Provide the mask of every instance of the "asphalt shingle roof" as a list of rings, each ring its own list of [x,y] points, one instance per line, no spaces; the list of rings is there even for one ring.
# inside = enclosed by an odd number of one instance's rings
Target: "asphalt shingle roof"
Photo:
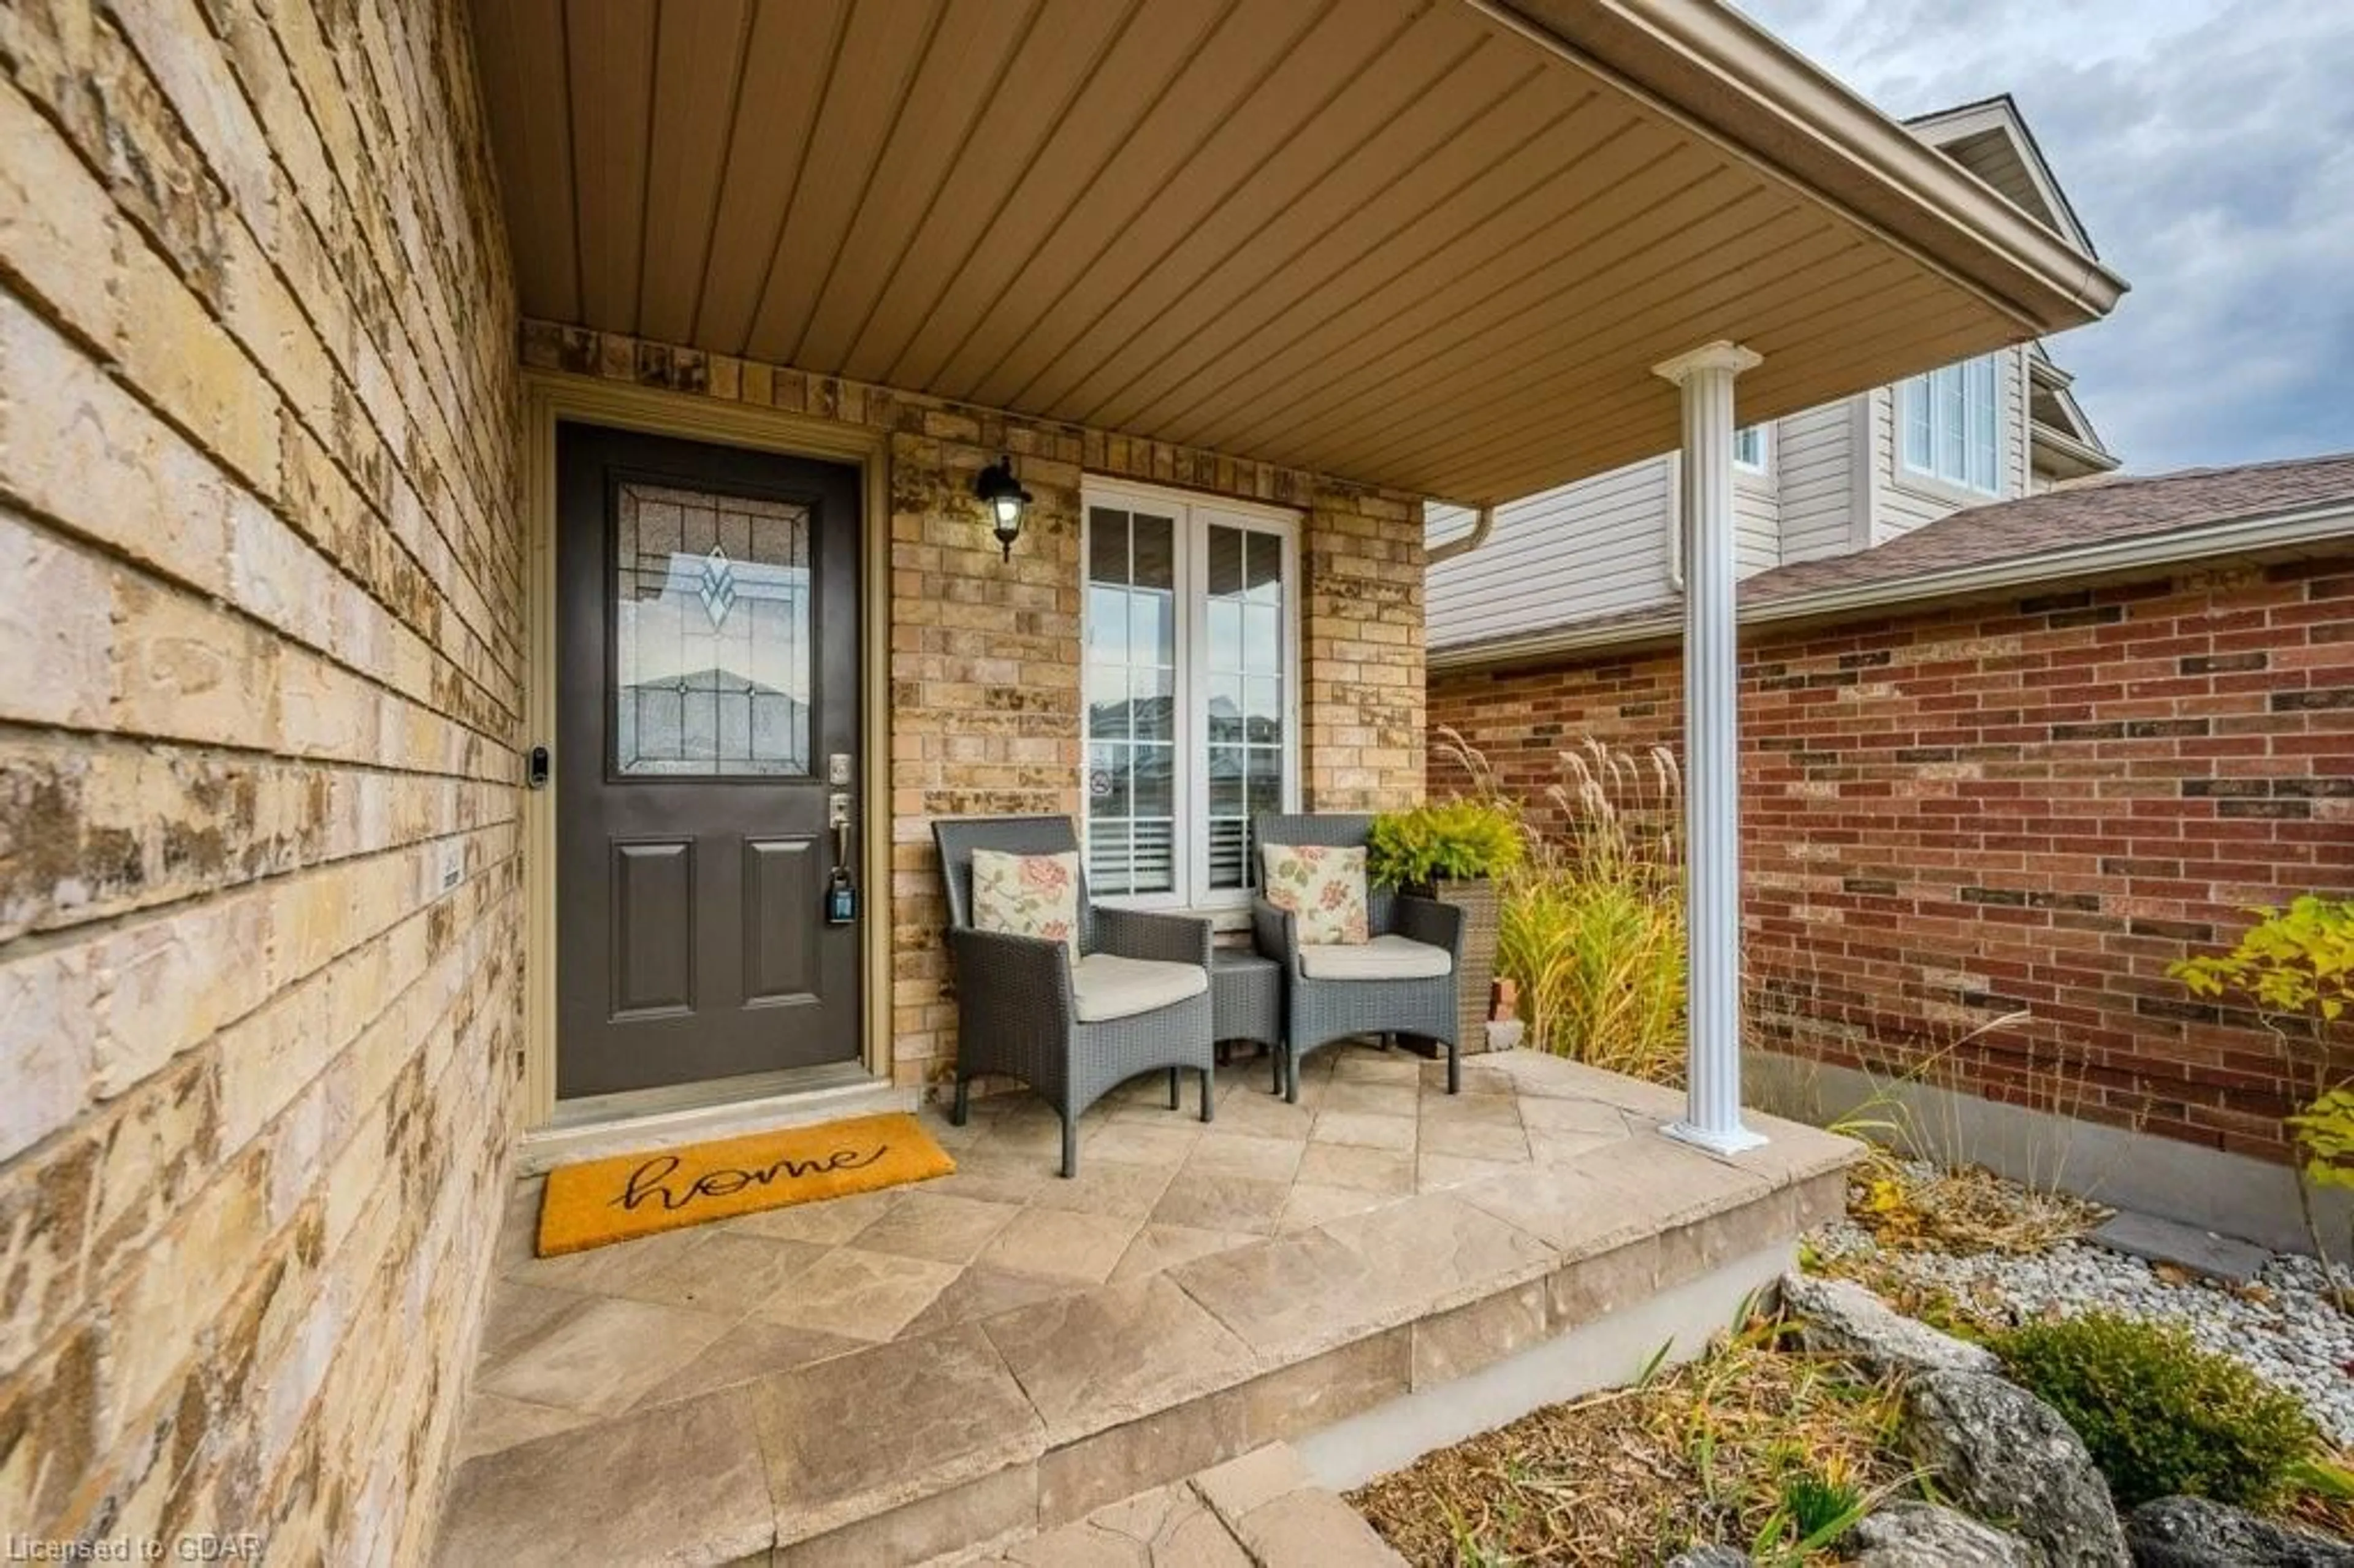
[[[1744,581],[1738,591],[1744,603],[1761,603],[1840,588],[1903,580],[2117,540],[2190,532],[2234,521],[2354,501],[2354,452],[2227,468],[2193,469],[2143,478],[2120,478],[1962,510],[1867,551],[1773,568]]]

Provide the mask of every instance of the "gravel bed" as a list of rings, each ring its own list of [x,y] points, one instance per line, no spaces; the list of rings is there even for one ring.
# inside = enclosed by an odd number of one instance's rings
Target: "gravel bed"
[[[2201,1345],[2239,1357],[2264,1378],[2299,1395],[2335,1445],[2354,1446],[2354,1320],[2321,1296],[2325,1273],[2317,1261],[2296,1255],[2276,1254],[2259,1274],[2259,1288],[2241,1291],[2193,1277],[2178,1283],[2160,1277],[2149,1263],[2086,1241],[2065,1242],[2038,1255],[1954,1255],[1880,1246],[1867,1229],[1842,1216],[1812,1232],[1809,1240],[1825,1257],[1872,1257],[1914,1284],[1944,1287],[1965,1304],[1983,1308],[1988,1291],[2018,1321],[2100,1307],[2141,1318],[2179,1319]]]

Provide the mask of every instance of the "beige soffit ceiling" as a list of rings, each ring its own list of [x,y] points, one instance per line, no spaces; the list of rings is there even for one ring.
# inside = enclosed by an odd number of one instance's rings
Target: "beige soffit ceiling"
[[[1769,418],[2105,313],[2123,286],[2112,274],[1733,13],[1716,5],[1526,0],[1514,8],[1448,0],[476,0],[476,31],[525,313],[1464,500],[1510,499],[1619,465],[1675,443],[1675,395],[1649,367],[1704,341],[1735,338],[1766,355],[1740,385],[1743,418]]]

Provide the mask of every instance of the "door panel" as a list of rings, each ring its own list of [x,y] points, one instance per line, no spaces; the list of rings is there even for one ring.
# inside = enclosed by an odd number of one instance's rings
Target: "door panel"
[[[824,853],[820,840],[773,840],[749,841],[743,846],[747,902],[744,927],[747,1001],[774,1004],[808,998],[816,990],[816,965],[811,938],[820,927],[794,916],[817,906],[823,895],[825,876],[818,863]]]
[[[692,1011],[692,951],[694,938],[693,858],[695,846],[691,842],[623,842],[613,845],[611,878],[612,988],[609,1014],[615,1019]]]
[[[558,1097],[568,1098],[699,1082],[856,1058],[861,1042],[857,926],[826,924],[824,896],[837,860],[854,875],[855,837],[829,828],[828,758],[859,757],[859,486],[853,468],[569,423],[559,428],[557,560]]]

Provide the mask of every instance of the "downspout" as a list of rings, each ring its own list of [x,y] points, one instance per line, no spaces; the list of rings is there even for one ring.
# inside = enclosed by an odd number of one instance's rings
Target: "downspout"
[[[1666,577],[1670,593],[1680,598],[1686,590],[1684,569],[1685,546],[1683,528],[1682,484],[1681,476],[1682,453],[1679,450],[1670,452],[1666,456],[1665,514],[1667,566]]]
[[[1476,508],[1474,524],[1468,534],[1426,549],[1426,566],[1434,566],[1476,550],[1487,541],[1492,530],[1496,508],[1493,503],[1482,503]]]

